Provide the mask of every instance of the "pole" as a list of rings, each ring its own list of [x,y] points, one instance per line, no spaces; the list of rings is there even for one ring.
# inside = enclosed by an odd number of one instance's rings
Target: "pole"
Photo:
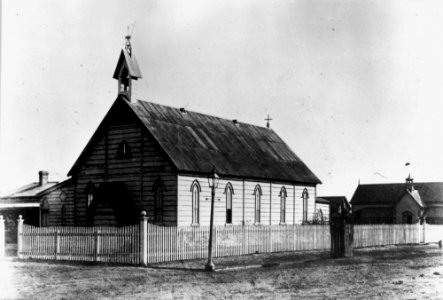
[[[210,225],[209,239],[208,252],[208,261],[206,265],[205,266],[205,270],[208,271],[214,271],[215,267],[212,261],[212,246],[213,228],[214,208],[215,188],[213,185],[211,188],[211,206]]]

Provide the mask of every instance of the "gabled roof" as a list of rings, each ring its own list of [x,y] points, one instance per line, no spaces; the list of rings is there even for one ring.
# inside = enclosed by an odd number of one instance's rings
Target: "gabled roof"
[[[374,205],[378,204],[395,205],[399,202],[408,191],[406,183],[395,183],[391,184],[364,184],[358,186],[352,198],[351,203],[353,205]],[[413,183],[414,189],[418,192],[421,202],[426,206],[434,204],[443,204],[443,182],[422,182],[422,183]]]
[[[122,49],[120,54],[116,68],[114,72],[113,78],[118,79],[120,70],[122,65],[126,62],[127,67],[132,79],[137,79],[142,77],[137,61],[134,55],[129,55],[129,54],[126,49]]]
[[[122,97],[118,97],[102,123],[106,121],[115,106],[122,103],[131,110],[142,125],[154,138],[166,155],[180,172],[199,173],[208,174],[215,165],[220,175],[248,178],[280,180],[287,182],[295,182],[311,184],[322,183],[301,160],[272,129],[247,124],[189,111],[183,113],[180,109],[139,100],[131,104]],[[89,147],[92,147],[92,139],[81,155],[69,173],[69,176],[81,162]]]
[[[416,191],[415,189],[411,191],[409,190],[407,190],[407,192],[420,207],[423,207],[424,206],[419,193],[417,189]]]

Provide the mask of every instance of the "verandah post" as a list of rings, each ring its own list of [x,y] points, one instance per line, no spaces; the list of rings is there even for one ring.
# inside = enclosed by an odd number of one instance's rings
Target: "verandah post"
[[[0,259],[4,257],[5,255],[5,229],[4,220],[2,215],[0,215]]]
[[[24,220],[22,217],[22,215],[19,215],[17,229],[17,252],[18,258],[22,258],[23,239],[23,224]]]
[[[146,212],[147,211],[142,211],[141,216],[139,234],[140,232],[140,259],[141,265],[146,266],[147,266],[147,253],[148,249],[147,224],[148,218]]]

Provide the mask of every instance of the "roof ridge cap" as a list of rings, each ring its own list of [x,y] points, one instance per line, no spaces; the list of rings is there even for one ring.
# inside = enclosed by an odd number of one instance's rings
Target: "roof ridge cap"
[[[231,119],[224,117],[223,117],[207,114],[201,112],[190,110],[186,110],[187,113],[199,114],[200,115],[215,118],[229,122],[231,122],[235,119]],[[168,108],[173,109],[180,110],[180,107],[176,107],[169,105],[162,104],[154,102],[141,99],[136,99],[136,101],[143,102]],[[275,132],[272,128],[268,128],[265,126],[258,125],[239,121],[236,118],[238,124],[246,125],[260,128],[268,130]],[[134,103],[129,103],[132,104],[136,104]]]

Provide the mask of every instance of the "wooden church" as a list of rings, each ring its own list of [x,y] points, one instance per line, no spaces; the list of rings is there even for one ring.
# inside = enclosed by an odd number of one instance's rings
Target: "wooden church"
[[[61,185],[61,190],[55,190],[41,199],[41,207],[45,209],[47,225],[124,225],[138,222],[141,211],[146,210],[149,222],[170,226],[189,226],[208,225],[210,218],[211,192],[208,181],[208,176],[214,165],[220,178],[215,194],[214,225],[245,224],[255,225],[286,224],[300,224],[313,218],[316,208],[316,185],[322,183],[301,160],[272,129],[243,123],[144,101],[132,99],[133,81],[141,78],[141,73],[131,48],[129,36],[125,46],[121,53],[113,76],[118,82],[118,97],[69,172],[69,179]],[[63,213],[51,210],[61,207],[65,209]],[[65,195],[61,201],[60,194]]]

